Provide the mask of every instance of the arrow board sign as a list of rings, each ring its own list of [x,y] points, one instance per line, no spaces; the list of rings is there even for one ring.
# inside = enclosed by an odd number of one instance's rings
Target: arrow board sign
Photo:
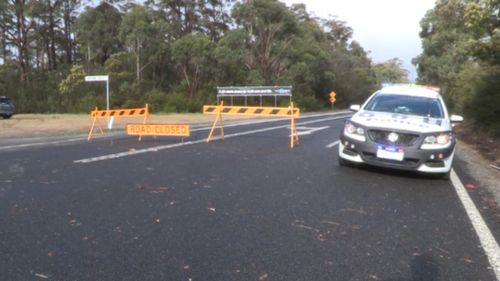
[[[108,75],[99,75],[97,76],[85,76],[85,81],[88,82],[93,82],[104,81],[108,81],[109,77]]]

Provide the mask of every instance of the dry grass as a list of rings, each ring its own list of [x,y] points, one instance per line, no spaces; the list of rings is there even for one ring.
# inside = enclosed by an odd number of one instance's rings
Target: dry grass
[[[469,122],[465,122],[456,126],[456,131],[458,139],[466,143],[471,146],[471,148],[477,151],[485,158],[490,161],[495,162],[500,162],[500,138],[496,138],[483,132],[483,130],[478,129],[473,123]]]
[[[40,137],[62,135],[71,135],[88,134],[92,121],[91,117],[87,114],[18,114],[9,119],[0,119],[0,139],[13,138],[21,138]],[[216,115],[206,115],[195,113],[191,114],[159,114],[151,115],[147,123],[169,123],[186,124],[209,123],[214,121]],[[125,128],[126,124],[131,123],[142,123],[142,117],[131,117],[127,118],[116,118],[112,129],[118,129]],[[225,115],[224,120],[236,119],[240,119],[243,117],[226,117]],[[100,127],[105,127],[105,120],[99,120]]]

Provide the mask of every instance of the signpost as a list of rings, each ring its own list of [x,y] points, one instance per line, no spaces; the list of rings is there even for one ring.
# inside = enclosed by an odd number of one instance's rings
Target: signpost
[[[98,75],[96,76],[85,76],[85,81],[88,82],[106,82],[106,97],[107,105],[106,110],[109,110],[109,104],[110,100],[109,93],[109,75]]]
[[[106,82],[106,110],[109,110],[110,99],[109,90],[109,75],[98,75],[94,76],[85,76],[85,81],[88,82]],[[111,129],[112,127],[113,122],[114,118],[111,118],[108,123],[108,128]]]
[[[330,98],[329,99],[330,103],[331,101],[332,110],[333,112],[334,108],[334,104],[336,100],[336,94],[333,90],[329,95]]]

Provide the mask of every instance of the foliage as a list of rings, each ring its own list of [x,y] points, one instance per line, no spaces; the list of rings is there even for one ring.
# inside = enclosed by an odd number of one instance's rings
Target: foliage
[[[120,24],[122,20],[122,16],[118,10],[113,6],[105,1],[103,1],[100,5],[95,8],[91,8],[87,7],[85,11],[79,16],[75,26],[77,39],[81,46],[81,50],[86,57],[86,60],[88,64],[92,63],[101,67],[115,52],[121,51],[122,47],[121,43],[118,38]]]
[[[500,18],[498,12],[500,8],[500,1],[494,0],[480,0],[476,1],[456,0],[439,0],[434,8],[428,12],[421,22],[422,30],[420,34],[423,46],[423,53],[413,60],[418,65],[419,78],[420,82],[439,85],[449,106],[453,111],[464,114],[479,126],[500,135],[500,129],[497,121],[500,113],[498,109],[500,88],[498,83],[500,64]]]
[[[257,0],[249,1],[217,0],[204,1],[188,0],[148,0],[137,3],[123,0],[101,1],[52,0],[42,1],[22,1],[22,5],[13,5],[18,0],[8,0],[0,3],[0,65],[0,94],[10,95],[19,112],[87,112],[97,106],[102,109],[105,105],[103,83],[84,83],[84,75],[109,74],[111,107],[136,107],[149,103],[153,111],[199,112],[203,104],[216,102],[216,86],[245,86],[292,85],[295,104],[308,111],[330,107],[326,95],[333,90],[337,92],[338,106],[345,107],[350,103],[362,101],[377,88],[376,68],[362,47],[352,39],[353,30],[345,23],[334,18],[323,19],[310,16],[304,4],[296,4],[289,7],[277,0]],[[98,5],[84,7],[85,3]]]
[[[409,83],[408,76],[408,72],[405,68],[404,70],[402,61],[397,58],[393,58],[385,62],[374,65],[374,70],[377,80],[377,85],[381,85],[384,83],[392,83],[390,84],[399,83]]]

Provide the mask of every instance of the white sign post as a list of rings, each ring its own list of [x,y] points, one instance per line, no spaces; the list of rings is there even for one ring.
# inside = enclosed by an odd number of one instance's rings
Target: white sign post
[[[106,109],[109,110],[109,103],[110,99],[109,94],[109,75],[98,75],[96,76],[85,76],[85,81],[88,82],[106,82],[106,95],[107,105]]]
[[[109,110],[110,99],[109,90],[109,75],[97,75],[93,76],[85,76],[85,81],[88,82],[106,82],[106,110]],[[115,118],[112,118],[112,119],[108,121],[108,128],[110,129],[112,128],[113,120]]]

